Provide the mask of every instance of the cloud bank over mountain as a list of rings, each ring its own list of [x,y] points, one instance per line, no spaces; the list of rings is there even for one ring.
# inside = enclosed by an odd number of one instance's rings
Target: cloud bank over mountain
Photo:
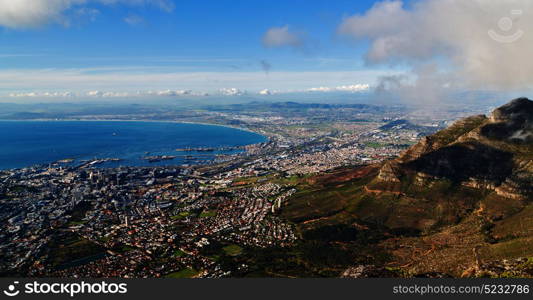
[[[480,0],[433,0],[417,1],[406,5],[401,0],[378,2],[367,12],[346,18],[338,28],[338,34],[360,41],[365,40],[371,43],[364,59],[367,65],[383,64],[388,65],[407,65],[412,69],[409,78],[396,87],[403,87],[405,92],[424,94],[438,88],[443,92],[447,89],[493,89],[497,90],[528,89],[533,86],[533,60],[529,59],[533,45],[533,18],[529,15],[533,6],[533,1],[525,0],[504,0],[500,1]]]

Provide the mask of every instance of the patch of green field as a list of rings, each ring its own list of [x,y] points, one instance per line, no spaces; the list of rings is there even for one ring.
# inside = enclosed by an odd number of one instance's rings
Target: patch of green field
[[[485,197],[481,202],[484,208],[484,212],[492,218],[495,219],[506,219],[506,223],[510,221],[516,221],[515,217],[509,218],[508,217],[515,215],[520,218],[525,216],[526,218],[521,220],[523,222],[528,219],[526,215],[529,215],[530,224],[528,225],[533,225],[533,212],[532,207],[526,208],[524,210],[524,203],[519,199],[513,199],[505,198],[496,194],[497,193],[493,193]],[[512,231],[518,229],[516,226],[521,224],[515,224],[508,228]]]
[[[382,148],[386,146],[386,144],[379,143],[375,142],[368,142],[364,144],[367,145],[365,146],[372,148]]]
[[[187,211],[183,211],[185,212],[181,212],[177,215],[171,216],[172,221],[173,220],[176,220],[183,219],[191,215],[191,213]]]
[[[266,181],[274,179],[274,177],[277,175],[268,174],[270,175],[260,176],[240,177],[233,180],[234,183],[240,183],[241,185],[245,185],[254,184],[260,182]]]
[[[347,206],[350,202],[354,200],[354,194],[360,190],[360,185],[348,183],[336,187],[321,189],[302,189],[290,198],[283,210],[284,217],[297,222],[327,216],[329,216],[338,212]]]
[[[228,255],[231,256],[235,256],[240,255],[243,251],[243,250],[240,246],[233,244],[225,247],[223,247],[223,251]]]
[[[183,251],[179,249],[177,250],[175,250],[173,254],[174,257],[181,257],[187,254]]]
[[[71,226],[82,225],[88,222],[84,220],[80,221],[70,221],[67,225],[67,226]]]
[[[192,278],[198,275],[200,272],[194,269],[190,268],[186,268],[179,271],[168,274],[164,277],[169,278]]]
[[[217,255],[212,255],[207,257],[213,261],[218,262],[220,260],[221,256]]]
[[[519,238],[512,240],[491,245],[487,252],[484,256],[490,260],[507,259],[522,257],[529,257],[533,256],[533,250],[531,246],[533,243],[533,238]]]
[[[533,204],[530,204],[520,212],[510,217],[496,223],[496,225],[493,231],[494,236],[500,239],[507,239],[515,237],[531,236],[531,228],[533,228]]]
[[[103,236],[97,239],[99,240],[99,241],[103,243],[105,243],[111,240],[111,237],[109,236],[105,237],[107,236]]]
[[[207,211],[205,210],[201,212],[199,216],[202,218],[212,217],[216,216],[217,212],[215,211]]]
[[[18,185],[13,187],[10,189],[14,192],[22,192],[27,191],[31,192],[35,192],[38,190],[34,187],[21,185]]]
[[[71,262],[98,255],[105,253],[105,249],[89,240],[80,237],[72,233],[70,233],[52,240],[48,245],[49,257],[48,263],[54,267],[60,267],[64,265],[67,265]]]
[[[121,253],[129,252],[130,251],[135,250],[135,248],[131,246],[127,245],[123,245],[121,246],[116,250],[119,251]]]

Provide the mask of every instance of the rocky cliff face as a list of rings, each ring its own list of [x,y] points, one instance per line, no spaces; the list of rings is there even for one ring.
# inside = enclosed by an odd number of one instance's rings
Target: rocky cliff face
[[[395,183],[413,176],[422,184],[428,184],[432,180],[444,179],[470,187],[495,191],[499,196],[515,199],[532,199],[533,173],[532,161],[533,151],[533,101],[525,98],[521,98],[512,101],[508,104],[496,109],[489,118],[481,115],[471,117],[458,121],[450,127],[431,136],[425,138],[404,153],[401,157],[394,161],[385,163],[381,169],[377,180],[387,183]]]
[[[454,143],[462,137],[468,134],[477,128],[487,120],[486,116],[482,115],[470,117],[458,121],[448,128],[441,131],[433,135],[425,137],[417,144],[406,151],[398,160],[403,163],[415,160],[424,155]]]
[[[525,98],[519,98],[495,110],[490,117],[490,122],[481,128],[481,134],[490,139],[508,142],[518,144],[527,144],[531,145],[533,142],[533,101]]]
[[[317,175],[297,186],[301,190],[290,198],[282,211],[282,215],[295,223],[305,240],[314,250],[302,255],[315,262],[318,254],[327,254],[329,258],[346,255],[342,260],[336,260],[337,276],[361,278],[366,277],[431,277],[520,276],[533,277],[533,166],[533,143],[532,139],[533,101],[521,97],[497,109],[489,116],[473,116],[459,121],[448,128],[425,138],[398,158],[382,164],[339,170]],[[326,269],[330,270],[333,264],[328,261]]]

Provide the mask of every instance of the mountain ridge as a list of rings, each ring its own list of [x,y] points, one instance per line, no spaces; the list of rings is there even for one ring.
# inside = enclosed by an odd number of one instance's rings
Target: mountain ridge
[[[533,182],[529,176],[523,176],[525,172],[532,172],[531,159],[531,144],[533,144],[533,101],[525,98],[519,98],[495,110],[489,118],[483,115],[469,117],[458,121],[448,128],[425,138],[402,154],[398,159],[388,162],[381,168],[379,178],[383,181],[397,182],[400,176],[405,175],[406,171],[416,171],[420,182],[424,182],[424,178],[446,178],[469,186],[493,190],[500,195],[518,199],[533,198],[531,187]]]
[[[478,115],[459,120],[449,127],[423,139],[395,159],[380,164],[339,170],[307,178],[299,192],[289,199],[282,213],[288,219],[294,222],[304,237],[311,233],[337,231],[358,232],[352,241],[344,235],[343,241],[330,241],[331,237],[327,237],[328,243],[340,243],[345,247],[357,247],[364,242],[375,254],[366,254],[373,274],[380,274],[375,270],[395,268],[397,276],[422,276],[435,272],[449,276],[504,276],[494,272],[494,265],[502,265],[501,259],[513,259],[522,262],[533,256],[533,202],[533,121],[533,101],[526,98],[518,98],[495,110],[490,116]],[[363,276],[365,268],[358,264],[345,267],[341,274]],[[517,270],[516,276],[533,276],[533,263],[530,270]]]

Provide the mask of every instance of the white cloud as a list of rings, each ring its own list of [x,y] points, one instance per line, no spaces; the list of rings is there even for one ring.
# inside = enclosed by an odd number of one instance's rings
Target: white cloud
[[[140,25],[145,23],[145,21],[143,17],[137,15],[131,14],[129,15],[123,19],[124,21],[125,22],[131,26],[135,26]]]
[[[174,8],[174,3],[169,0],[0,0],[0,26],[17,29],[22,28],[35,28],[46,24],[53,23],[61,24],[67,26],[70,21],[68,15],[70,13],[86,15],[91,18],[98,14],[97,10],[86,7],[92,3],[98,3],[106,5],[141,5],[146,6],[148,5],[155,6],[166,11],[172,11]]]
[[[129,98],[142,97],[146,98],[161,97],[179,97],[183,96],[204,97],[211,95],[205,91],[179,90],[164,89],[166,90],[143,90],[137,91],[95,90],[91,90],[83,92],[65,91],[36,91],[14,92],[8,94],[7,97],[12,98],[89,98]],[[322,87],[297,90],[287,90],[283,91],[277,90],[263,89],[257,92],[258,95],[267,96],[289,93],[324,92],[360,92],[368,90],[371,87],[367,84],[358,84],[354,85],[349,85],[334,87]],[[229,96],[240,96],[248,94],[245,90],[234,88],[223,88],[218,90],[218,95]]]
[[[4,0],[0,0],[0,25],[5,27],[18,28],[36,27],[50,22],[66,24],[66,20],[63,15],[63,12],[73,6],[85,3],[85,0]]]
[[[118,68],[58,69],[0,69],[0,95],[6,96],[11,93],[53,91],[71,91],[77,95],[85,97],[88,91],[112,92],[110,91],[127,92],[132,96],[141,91],[154,91],[144,92],[148,96],[154,96],[158,93],[165,94],[186,94],[188,90],[191,96],[210,94],[220,94],[220,89],[230,94],[246,91],[256,94],[266,89],[273,93],[302,92],[314,87],[331,87],[350,86],[355,82],[366,83],[373,85],[377,83],[377,77],[397,74],[380,70],[304,72],[271,72],[266,80],[263,71],[249,72],[172,72],[167,69],[159,70],[153,68],[133,67]],[[235,87],[235,90],[224,89],[228,87]]]
[[[220,93],[225,96],[240,96],[246,94],[246,92],[236,88],[223,88],[219,90]]]
[[[133,92],[117,91],[107,91],[93,90],[85,92],[62,91],[60,92],[56,91],[52,92],[48,91],[44,92],[40,91],[22,92],[14,92],[9,94],[8,97],[13,98],[60,98],[83,97],[114,98],[144,97],[166,97],[189,96],[208,96],[208,92],[194,92],[190,90],[170,90],[155,91],[137,91]]]
[[[533,45],[533,19],[531,15],[533,4],[532,0],[426,0],[414,2],[407,7],[400,1],[385,1],[375,4],[373,8],[363,14],[355,15],[344,20],[339,29],[339,33],[359,40],[370,40],[370,47],[366,55],[366,61],[370,64],[382,63],[389,64],[406,63],[412,67],[415,80],[411,86],[414,95],[418,94],[415,89],[426,87],[425,91],[435,93],[434,88],[443,87],[478,89],[500,89],[504,90],[528,88],[533,87],[533,61],[530,56]],[[507,43],[515,34],[517,38],[512,43]]]
[[[278,94],[295,93],[321,92],[327,93],[328,92],[345,92],[354,93],[367,91],[371,88],[369,84],[356,84],[352,85],[344,85],[333,87],[327,87],[323,86],[319,87],[314,87],[303,89],[291,89],[282,91],[278,90],[263,89],[258,92],[259,95],[263,95],[265,96]]]
[[[306,90],[306,91],[311,92],[330,92],[334,89],[327,87],[314,87],[316,88],[311,88]]]
[[[9,97],[15,98],[34,97],[57,98],[61,98],[72,97],[76,96],[76,94],[72,92],[20,92],[18,93],[11,93],[10,92]]]
[[[317,87],[308,89],[305,91],[312,92],[353,92],[351,93],[367,91],[371,88],[369,84],[356,84],[354,85],[346,85],[334,87]]]
[[[336,87],[335,89],[338,91],[357,92],[366,91],[370,89],[370,85],[368,84],[357,84],[353,85],[345,85]]]
[[[288,25],[281,27],[273,27],[267,30],[262,39],[263,46],[268,48],[283,47],[288,46],[296,48],[302,47],[304,43],[304,40],[301,34],[298,34],[290,31]]]
[[[208,93],[204,92],[194,92],[190,90],[174,90],[166,89],[168,90],[152,91],[154,90],[144,91],[127,92],[111,91],[107,91],[105,92],[96,90],[87,92],[85,96],[94,97],[115,98],[138,97],[166,97],[189,96],[204,96]]]
[[[263,95],[271,95],[274,93],[272,92],[268,89],[264,89],[258,92],[260,93],[258,94]]]
[[[100,91],[96,90],[94,91],[90,91],[86,93],[86,96],[93,97],[111,98],[130,97],[134,96],[133,94],[126,92],[106,91]]]
[[[87,91],[87,96],[94,97],[103,97],[104,93],[101,91],[89,91],[88,93]]]
[[[141,92],[141,94],[149,95],[166,96],[168,97],[173,96],[193,95],[194,95],[192,91],[190,90],[164,90],[162,91],[155,91],[157,92],[150,91],[145,93]]]
[[[157,7],[165,11],[170,12],[174,10],[175,9],[175,5],[173,1],[171,0],[88,0],[91,1],[97,1],[107,5],[119,4],[128,5],[135,5],[139,6],[140,5],[147,6],[149,5]]]

